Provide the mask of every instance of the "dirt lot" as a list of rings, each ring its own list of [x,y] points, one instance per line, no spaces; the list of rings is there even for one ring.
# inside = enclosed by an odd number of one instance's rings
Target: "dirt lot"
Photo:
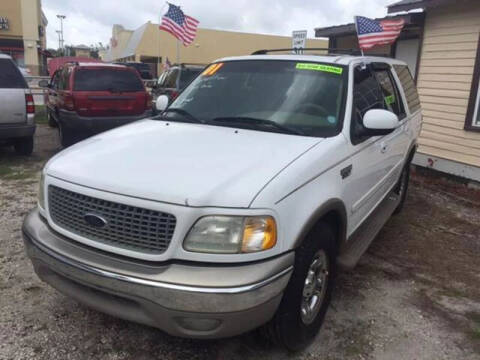
[[[289,354],[262,341],[255,332],[231,339],[205,342],[174,338],[154,329],[120,320],[89,309],[59,294],[37,278],[24,252],[20,231],[23,216],[35,205],[39,171],[47,159],[59,149],[55,132],[43,125],[38,129],[35,155],[30,158],[17,157],[8,148],[0,150],[0,359],[288,359],[480,359],[480,199],[465,187],[439,182],[418,175],[414,176],[404,212],[391,219],[353,272],[341,274],[325,324],[315,342],[303,353]]]

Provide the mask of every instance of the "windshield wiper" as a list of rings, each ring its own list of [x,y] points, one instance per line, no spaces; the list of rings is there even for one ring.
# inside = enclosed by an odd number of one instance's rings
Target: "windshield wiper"
[[[157,117],[154,118],[158,119],[162,119],[172,121],[181,121],[183,120],[172,118],[167,118],[166,119],[165,114],[170,113],[174,113],[178,114],[182,116],[184,120],[186,120],[189,122],[205,124],[203,123],[205,122],[197,118],[191,114],[187,111],[180,108],[167,108],[161,115]]]
[[[211,120],[207,123],[217,123],[224,126],[243,124],[249,126],[254,125],[259,125],[264,127],[267,126],[275,128],[275,129],[288,134],[303,135],[305,134],[300,131],[280,124],[276,122],[271,120],[240,116],[235,116],[231,117],[218,117]]]

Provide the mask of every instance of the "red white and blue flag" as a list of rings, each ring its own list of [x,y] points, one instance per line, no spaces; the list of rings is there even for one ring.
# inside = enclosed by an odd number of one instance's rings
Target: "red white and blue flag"
[[[379,21],[356,15],[355,20],[359,44],[360,49],[364,50],[373,48],[374,46],[381,45],[393,44],[399,36],[405,24],[405,20],[403,19],[379,20]]]
[[[159,27],[160,29],[168,32],[179,40],[186,46],[190,45],[195,38],[199,21],[191,17],[184,14],[180,7],[169,3],[169,7],[167,13],[162,17],[162,21]]]

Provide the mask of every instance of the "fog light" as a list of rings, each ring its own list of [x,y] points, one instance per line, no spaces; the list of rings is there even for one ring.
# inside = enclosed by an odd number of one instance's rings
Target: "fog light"
[[[221,322],[219,319],[195,318],[191,318],[179,317],[175,319],[179,326],[185,329],[195,331],[211,331],[215,329],[220,326]]]

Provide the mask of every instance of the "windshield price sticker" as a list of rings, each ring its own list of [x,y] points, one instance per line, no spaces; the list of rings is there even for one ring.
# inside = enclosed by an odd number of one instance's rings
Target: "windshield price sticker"
[[[326,72],[333,73],[340,75],[343,73],[343,68],[339,67],[320,64],[308,63],[297,63],[296,65],[296,69],[303,70],[310,70]]]

